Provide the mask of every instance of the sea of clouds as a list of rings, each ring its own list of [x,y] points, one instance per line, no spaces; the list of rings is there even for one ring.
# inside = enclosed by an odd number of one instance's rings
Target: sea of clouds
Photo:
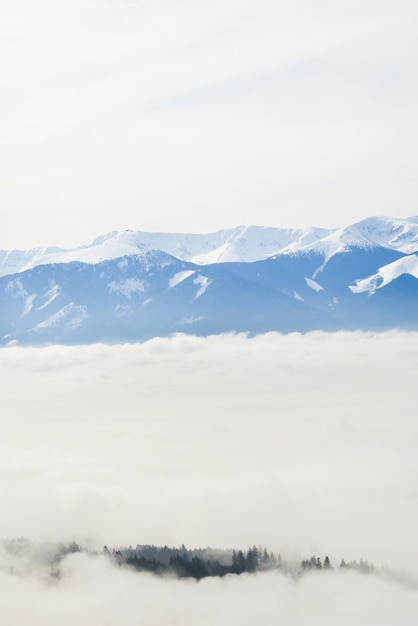
[[[2,495],[1,538],[25,537],[36,542],[76,541],[92,549],[140,543],[244,548],[261,544],[291,560],[329,555],[335,570],[307,575],[297,582],[275,572],[194,582],[160,579],[119,569],[103,557],[73,554],[63,562],[61,579],[52,581],[31,563],[11,575],[10,557],[0,552],[0,611],[11,625],[88,624],[256,624],[335,624],[416,624],[418,567],[416,561],[418,514],[418,421],[416,407],[416,373],[418,334],[393,332],[381,334],[349,333],[271,334],[250,338],[238,334],[203,338],[180,335],[169,339],[155,339],[140,345],[26,348],[13,347],[0,350],[0,491]],[[399,572],[397,577],[337,571],[340,560],[365,559]]]

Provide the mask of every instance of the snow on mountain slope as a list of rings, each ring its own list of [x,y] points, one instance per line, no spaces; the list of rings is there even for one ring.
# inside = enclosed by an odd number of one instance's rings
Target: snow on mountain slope
[[[414,254],[402,258],[394,262],[382,267],[373,275],[363,279],[356,281],[355,285],[349,286],[349,288],[353,294],[368,292],[370,294],[374,294],[376,290],[384,287],[403,274],[408,274],[418,279],[418,255]]]
[[[45,265],[17,274],[0,278],[0,345],[9,345],[17,341],[28,346],[48,343],[81,343],[135,341],[182,332],[204,335],[223,332],[265,332],[275,330],[290,332],[324,328],[334,330],[339,327],[328,312],[317,308],[315,302],[305,302],[305,291],[312,292],[301,276],[294,289],[288,289],[288,277],[272,273],[274,261],[259,261],[269,265],[264,281],[255,281],[251,273],[254,269],[253,264],[243,263],[241,273],[233,264],[223,263],[203,267],[179,260],[160,251],[151,251],[141,255],[132,255],[95,264],[73,263]]]
[[[194,270],[184,270],[186,271],[179,272],[175,274],[169,280],[169,287],[172,288],[174,287],[195,273]]]
[[[137,231],[113,232],[95,239],[91,244],[68,250],[56,248],[37,248],[26,251],[0,251],[0,276],[21,272],[42,265],[78,261],[93,264],[125,256],[142,254],[153,249],[161,250],[181,260],[203,265],[211,263],[236,261],[245,262],[261,260],[287,249],[291,250],[296,246],[305,245],[319,240],[330,231],[323,229],[285,229],[254,226],[240,226],[233,229],[219,231],[207,234],[155,233]]]
[[[364,241],[368,242],[372,245],[385,247],[402,252],[405,254],[410,254],[418,250],[418,216],[405,219],[396,219],[384,217],[376,218],[368,218],[352,226],[353,236],[356,232],[363,237]]]
[[[83,321],[88,318],[88,312],[87,307],[73,304],[75,303],[70,303],[63,307],[56,313],[45,320],[37,324],[33,329],[34,332],[39,332],[45,329],[57,326],[64,320],[67,328],[74,328],[82,325]]]
[[[212,246],[212,250],[204,251],[187,260],[203,265],[212,263],[231,262],[251,262],[265,259],[285,251],[291,251],[307,245],[311,245],[320,240],[331,231],[324,229],[316,228],[294,229],[283,229],[270,227],[250,226],[241,226],[229,231],[221,231],[224,241],[218,246]]]
[[[367,249],[381,247],[397,251],[406,254],[410,254],[418,250],[418,217],[399,219],[384,217],[371,217],[349,226],[332,231],[317,242],[303,246],[298,246],[295,252],[315,252],[323,257],[323,262],[313,275],[314,279],[321,272],[327,263],[334,255],[345,252],[353,248]]]
[[[330,259],[317,281],[310,277],[323,259],[316,254],[282,254],[252,263],[217,263],[204,266],[180,260],[161,251],[155,250],[95,263],[60,263],[44,265],[16,274],[0,277],[0,346],[16,342],[28,345],[48,343],[80,343],[137,341],[182,332],[204,335],[229,331],[259,333],[275,330],[282,332],[305,332],[313,330],[383,330],[391,328],[418,329],[418,254],[407,255],[379,246],[363,248],[354,247]]]
[[[125,256],[143,254],[153,249],[161,250],[183,261],[189,261],[199,265],[228,262],[252,262],[284,254],[288,255],[315,252],[323,258],[323,263],[317,272],[321,270],[331,257],[352,247],[369,248],[379,246],[408,254],[418,251],[418,218],[396,219],[381,217],[372,217],[344,228],[334,229],[313,228],[289,229],[255,226],[240,226],[207,234],[155,233],[136,231],[111,232],[96,239],[90,244],[68,250],[57,248],[37,248],[26,251],[0,251],[0,277],[31,269],[40,265],[78,261],[93,264]]]

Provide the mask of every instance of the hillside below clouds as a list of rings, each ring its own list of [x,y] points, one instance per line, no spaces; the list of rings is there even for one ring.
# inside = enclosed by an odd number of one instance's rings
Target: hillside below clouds
[[[128,231],[111,233],[97,238],[91,244],[70,250],[56,248],[0,251],[0,345],[20,344],[75,343],[135,341],[180,332],[202,335],[231,331],[257,333],[273,330],[284,332],[319,330],[333,331],[341,329],[383,330],[393,328],[418,329],[418,217],[405,219],[371,218],[341,229],[285,229],[250,226],[242,226],[209,234],[148,233]]]

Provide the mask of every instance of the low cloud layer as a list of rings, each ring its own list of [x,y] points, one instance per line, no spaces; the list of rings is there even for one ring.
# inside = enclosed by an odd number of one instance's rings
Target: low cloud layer
[[[290,559],[329,554],[335,570],[306,574],[298,582],[277,572],[190,581],[157,578],[120,569],[103,557],[74,554],[62,561],[61,578],[52,581],[36,550],[18,563],[10,561],[10,554],[0,553],[1,612],[6,623],[20,626],[146,624],[262,624],[353,624],[415,624],[417,591],[416,536],[418,516],[415,372],[418,334],[313,333],[309,335],[221,336],[204,339],[184,336],[153,340],[141,345],[28,348],[13,347],[0,351],[1,410],[0,483],[3,503],[0,536],[50,541],[75,541],[95,547],[144,543],[196,546],[235,547],[263,544]],[[340,559],[364,559],[405,572],[399,579],[337,570]]]
[[[224,626],[232,624],[270,626],[284,623],[296,626],[308,624],[351,626],[354,622],[367,625],[396,624],[411,626],[416,625],[416,591],[389,582],[381,578],[334,572],[307,575],[297,583],[279,574],[231,576],[224,579],[205,579],[199,582],[160,579],[117,569],[101,558],[92,559],[82,555],[75,555],[64,562],[63,577],[58,583],[48,584],[33,577],[20,577],[0,574],[2,593],[0,607],[5,623],[23,626],[54,626],[58,623],[63,626],[112,626],[123,623],[127,626],[160,626],[171,624],[210,626],[215,623]]]
[[[75,540],[95,546],[144,543],[196,546],[243,547],[256,543],[290,555],[329,554],[333,560],[362,558],[396,567],[414,567],[416,534],[418,520],[415,389],[417,334],[313,334],[304,336],[271,334],[250,339],[240,336],[201,338],[179,336],[172,339],[156,339],[142,345],[32,348],[11,348],[0,351],[1,410],[0,480],[4,506],[0,527],[2,537],[24,536],[34,540]]]

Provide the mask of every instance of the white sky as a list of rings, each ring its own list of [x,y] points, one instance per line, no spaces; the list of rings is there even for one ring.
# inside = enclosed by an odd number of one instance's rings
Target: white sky
[[[417,115],[418,5],[415,0],[293,0],[128,0],[36,0],[0,1],[0,79],[2,87],[0,110],[0,249],[41,245],[77,246],[104,232],[119,228],[203,232],[245,223],[279,226],[341,226],[369,215],[384,214],[400,217],[417,214]]]

